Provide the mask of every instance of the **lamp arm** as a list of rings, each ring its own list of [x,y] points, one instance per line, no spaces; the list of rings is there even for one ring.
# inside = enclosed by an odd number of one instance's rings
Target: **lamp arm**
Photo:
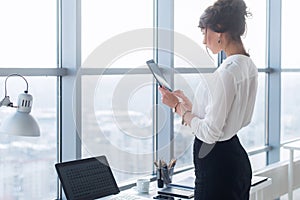
[[[5,82],[5,97],[7,97],[7,86],[6,88],[8,78],[12,76],[18,76],[22,78],[23,78],[23,79],[26,83],[26,91],[25,89],[24,93],[28,93],[28,82],[27,81],[22,75],[18,74],[14,73],[16,74],[11,74],[6,77]]]
[[[7,94],[7,81],[9,77],[14,76],[18,76],[22,78],[23,78],[23,79],[26,83],[26,90],[23,92],[27,94],[28,92],[28,83],[27,81],[22,75],[18,74],[11,74],[7,76],[5,80],[5,95],[4,99],[0,101],[0,107],[3,106],[12,107],[16,107],[17,109],[17,106],[14,106],[12,102],[10,100],[9,96]]]
[[[0,108],[1,106],[14,107],[12,102],[10,100],[9,96],[5,96],[3,100],[0,101]]]

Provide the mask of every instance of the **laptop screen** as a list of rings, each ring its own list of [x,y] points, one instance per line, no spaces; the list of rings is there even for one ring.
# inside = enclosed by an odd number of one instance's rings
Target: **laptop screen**
[[[61,163],[57,163],[55,166],[59,178],[62,184],[67,199],[74,200],[85,200],[94,199],[110,195],[119,193],[120,191],[117,185],[107,160],[105,156],[98,156],[100,157],[95,157],[84,159],[66,162]]]

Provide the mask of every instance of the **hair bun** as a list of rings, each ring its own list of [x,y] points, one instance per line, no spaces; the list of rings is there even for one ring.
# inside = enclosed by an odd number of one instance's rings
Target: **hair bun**
[[[246,25],[245,18],[251,15],[247,10],[247,6],[243,0],[218,0],[211,6],[207,8],[203,14],[200,19],[199,27],[204,28],[208,27],[214,31],[222,33],[225,32],[229,32],[233,38],[239,37],[244,34]]]

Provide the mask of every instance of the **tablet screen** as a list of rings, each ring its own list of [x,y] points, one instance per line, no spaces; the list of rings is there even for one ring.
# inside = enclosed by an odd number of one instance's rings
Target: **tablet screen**
[[[150,60],[146,62],[149,68],[156,80],[160,86],[164,86],[166,88],[170,91],[172,91],[172,88],[171,87],[166,80],[158,65],[153,61],[155,60]]]

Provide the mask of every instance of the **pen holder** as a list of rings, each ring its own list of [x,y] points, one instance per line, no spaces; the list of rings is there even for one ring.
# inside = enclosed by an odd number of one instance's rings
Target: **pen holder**
[[[164,167],[162,169],[162,178],[165,185],[169,185],[172,181],[173,171],[174,173],[174,167],[170,168]]]
[[[162,171],[159,167],[157,170],[157,187],[159,188],[163,188],[164,184],[162,177]]]

